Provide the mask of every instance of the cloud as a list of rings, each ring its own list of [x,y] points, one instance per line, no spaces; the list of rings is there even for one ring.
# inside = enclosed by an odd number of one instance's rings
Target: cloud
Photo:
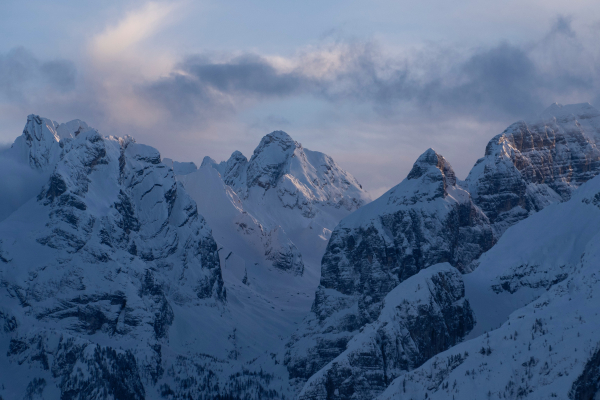
[[[157,125],[188,124],[194,121],[205,127],[213,122],[234,118],[242,112],[269,103],[307,97],[335,107],[361,108],[360,114],[391,121],[401,118],[424,118],[445,119],[463,115],[481,120],[521,118],[534,114],[552,101],[580,96],[580,101],[594,99],[600,71],[594,70],[595,60],[588,50],[590,46],[575,33],[570,17],[558,16],[545,36],[537,42],[521,45],[503,42],[491,47],[468,49],[458,47],[430,45],[396,53],[374,41],[327,39],[318,46],[306,47],[287,57],[254,53],[189,55],[177,62],[164,60],[164,65],[152,73],[140,74],[146,65],[155,65],[156,54],[144,52],[140,44],[173,21],[176,4],[150,2],[126,15],[94,37],[90,43],[91,59],[82,72],[77,70],[74,63],[64,60],[40,60],[21,47],[0,56],[0,93],[8,98],[25,100],[31,85],[43,83],[45,93],[75,91],[77,96],[54,100],[54,107],[82,109],[86,104],[93,108],[87,115],[101,116],[111,121],[112,125],[123,124],[131,128],[147,129]],[[573,48],[588,57],[573,54]],[[84,77],[77,87],[78,74]],[[565,61],[560,55],[564,53],[569,55]],[[294,118],[283,115],[290,122]]]
[[[572,18],[567,16],[559,15],[556,19],[551,28],[549,35],[554,35],[559,34],[564,35],[570,37],[575,37],[576,35],[572,27]]]
[[[129,50],[137,44],[155,34],[160,28],[164,26],[169,16],[176,6],[175,3],[169,3],[149,2],[141,8],[130,12],[114,26],[110,26],[101,33],[95,36],[92,41],[92,50],[97,58],[107,60],[119,55]]]
[[[235,58],[227,63],[213,63],[203,57],[192,57],[180,64],[179,68],[194,77],[196,81],[221,92],[244,95],[275,96],[288,96],[296,93],[310,83],[307,77],[294,71],[281,73],[265,59],[257,55],[249,54]]]
[[[544,83],[535,64],[523,49],[507,43],[503,43],[493,48],[478,51],[459,67],[462,84],[450,87],[435,96],[445,106],[451,109],[459,109],[461,113],[476,113],[482,110],[486,115],[503,114],[509,116],[521,117],[533,114],[543,106],[544,102],[538,97],[536,88]]]
[[[65,92],[72,90],[75,85],[77,71],[73,62],[66,60],[54,60],[42,61],[29,51],[21,47],[10,50],[5,54],[0,54],[0,96],[10,101],[32,101],[39,92],[47,89]]]
[[[227,60],[216,60],[207,55],[189,57],[182,61],[169,76],[139,87],[139,92],[179,117],[187,115],[207,117],[219,110],[225,113],[234,113],[242,107],[260,102],[306,95],[333,103],[359,104],[368,107],[381,118],[394,117],[406,110],[437,118],[444,118],[449,114],[469,115],[483,119],[522,118],[538,112],[555,99],[547,99],[548,93],[558,97],[575,92],[589,92],[589,77],[571,68],[547,70],[535,59],[534,52],[540,48],[511,45],[505,42],[489,48],[449,51],[445,49],[430,49],[412,54],[388,54],[375,42],[334,44],[310,53],[304,52],[287,59],[249,54],[238,55]],[[560,20],[557,24],[559,32],[569,32],[568,20]]]
[[[73,62],[66,60],[54,60],[42,63],[39,68],[42,77],[55,88],[62,91],[74,90],[77,71]]]

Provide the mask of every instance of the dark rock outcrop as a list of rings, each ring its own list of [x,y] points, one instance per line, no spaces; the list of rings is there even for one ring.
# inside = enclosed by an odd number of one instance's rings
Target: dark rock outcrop
[[[597,397],[598,393],[600,393],[600,349],[597,349],[587,362],[582,373],[573,383],[571,390],[569,393],[569,398],[573,400],[592,400]]]
[[[431,357],[457,344],[474,326],[474,318],[468,302],[465,298],[465,291],[460,272],[448,264],[442,264],[427,269],[403,282],[385,297],[385,305],[379,318],[373,323],[366,326],[349,342],[346,350],[308,380],[299,397],[301,400],[373,398],[383,391],[402,371],[407,371],[418,367]]]

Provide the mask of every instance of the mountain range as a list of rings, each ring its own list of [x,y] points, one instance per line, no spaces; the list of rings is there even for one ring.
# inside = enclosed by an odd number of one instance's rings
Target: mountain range
[[[448,159],[429,148],[417,160],[404,180],[374,201],[358,181],[326,154],[307,149],[280,130],[264,136],[249,159],[237,150],[222,163],[206,157],[200,165],[163,158],[158,151],[129,137],[104,136],[79,119],[62,124],[32,114],[11,148],[0,153],[6,176],[14,176],[26,190],[3,189],[8,200],[0,220],[0,399],[312,399],[591,399],[600,396],[600,321],[594,297],[599,282],[600,182],[600,112],[587,103],[562,106],[554,103],[537,118],[513,124],[490,141],[464,181],[457,178]]]

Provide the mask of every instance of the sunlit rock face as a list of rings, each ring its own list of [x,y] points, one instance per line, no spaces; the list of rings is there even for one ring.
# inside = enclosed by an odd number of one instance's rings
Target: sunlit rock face
[[[508,227],[551,204],[569,199],[576,188],[596,175],[600,172],[600,151],[597,146],[600,136],[600,112],[587,103],[563,106],[554,103],[536,120],[529,122],[521,121],[510,126],[501,134],[493,138],[487,145],[484,158],[479,159],[467,178],[466,183],[475,203],[483,210],[490,220],[497,236],[501,235]]]
[[[322,275],[311,313],[300,330],[288,345],[286,364],[292,378],[301,383],[343,352],[348,342],[362,326],[378,319],[384,297],[402,282],[431,265],[446,262],[465,272],[470,271],[470,263],[493,245],[495,239],[487,217],[472,201],[468,192],[458,185],[452,168],[442,156],[430,149],[419,157],[405,180],[378,199],[363,207],[340,222],[334,231],[322,261]]]

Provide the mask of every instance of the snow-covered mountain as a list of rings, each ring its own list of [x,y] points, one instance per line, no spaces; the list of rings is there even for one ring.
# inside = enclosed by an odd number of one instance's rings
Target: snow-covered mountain
[[[16,150],[26,142],[30,150],[29,159],[34,168],[54,167],[49,179],[36,198],[30,200],[0,224],[0,285],[4,331],[0,340],[2,388],[0,394],[5,398],[23,398],[39,392],[55,398],[131,398],[158,397],[152,384],[176,385],[165,371],[188,359],[198,362],[197,354],[204,353],[227,359],[229,324],[219,325],[227,299],[215,242],[206,223],[180,183],[176,183],[172,171],[160,162],[160,155],[155,149],[136,143],[130,138],[101,137],[94,129],[82,129],[70,135],[53,135],[58,145],[51,144],[52,125],[38,117],[30,117],[24,133],[15,143]],[[211,331],[202,330],[192,337],[185,334],[193,326],[204,326],[209,320],[214,322]]]
[[[375,398],[387,399],[422,398],[457,399],[520,398],[592,398],[599,391],[597,363],[598,308],[594,300],[598,271],[597,249],[600,238],[600,176],[581,187],[568,202],[550,206],[506,231],[498,243],[481,257],[481,264],[474,272],[461,276],[447,264],[437,264],[402,282],[385,297],[383,310],[377,320],[361,329],[348,344],[346,350],[309,379],[299,397],[303,399],[320,399]],[[435,355],[445,345],[447,350]]]
[[[384,306],[376,322],[368,325],[347,344],[346,350],[318,372],[311,376],[299,395],[299,399],[332,398],[372,398],[379,394],[398,376],[406,371],[417,367],[432,356],[457,344],[474,326],[474,317],[469,302],[465,298],[465,291],[461,275],[457,269],[446,263],[425,269],[398,285],[385,297]]]
[[[277,197],[263,203],[253,197],[254,189],[248,190],[243,200],[212,166],[162,160],[156,150],[137,143],[131,138],[104,137],[81,121],[59,124],[37,116],[29,116],[25,130],[7,153],[13,162],[23,164],[45,176],[45,185],[0,224],[0,278],[3,302],[0,312],[4,328],[0,341],[5,357],[0,363],[0,397],[9,398],[41,395],[66,398],[137,398],[241,396],[280,398],[290,392],[288,387],[272,387],[287,372],[283,366],[259,364],[282,346],[310,307],[318,278],[318,252],[324,250],[328,233],[343,216],[370,199],[364,190],[326,155],[306,150],[293,141],[295,150],[278,159],[286,173],[271,182],[269,195],[293,179],[300,194],[286,190],[304,201],[294,206]],[[282,132],[265,137],[254,156],[267,172],[282,149],[265,144],[271,136],[281,138]],[[309,273],[305,273],[304,258],[284,228],[308,251]],[[219,235],[219,246],[199,209],[208,214]],[[312,182],[313,194],[309,196],[297,170]],[[266,222],[260,222],[244,208],[250,208]],[[276,214],[288,217],[278,225]],[[303,157],[304,162],[296,165],[294,157]]]
[[[32,115],[11,148],[0,153],[0,173],[28,170],[22,192],[16,191],[0,219],[0,398],[125,399],[354,399],[431,398],[448,399],[531,398],[592,399],[600,396],[600,322],[596,301],[600,255],[600,157],[596,144],[600,136],[600,113],[588,104],[562,106],[554,104],[533,122],[517,122],[491,141],[465,182],[457,179],[448,161],[430,148],[418,158],[406,179],[373,202],[357,181],[325,154],[307,150],[280,130],[265,136],[249,159],[237,151],[224,163],[205,158],[200,166],[161,158],[158,151],[128,138],[104,137],[79,119],[63,124]]]
[[[324,249],[332,230],[341,219],[372,200],[369,195],[352,175],[342,169],[326,154],[306,149],[284,132],[276,131],[264,136],[249,160],[238,151],[234,152],[228,161],[218,164],[206,157],[201,166],[211,166],[219,172],[225,184],[231,187],[243,204],[243,208],[263,225],[270,228],[280,226],[303,253],[314,253],[315,247]],[[320,255],[316,257],[320,263]]]
[[[50,174],[59,160],[63,151],[60,145],[61,138],[71,138],[79,132],[88,129],[87,125],[78,119],[65,124],[61,124],[38,116],[30,115],[21,136],[17,137],[13,145],[7,150],[0,152],[0,170],[4,176],[0,175],[0,183],[2,187],[0,191],[0,222],[26,202],[38,194],[41,186],[46,182]]]

